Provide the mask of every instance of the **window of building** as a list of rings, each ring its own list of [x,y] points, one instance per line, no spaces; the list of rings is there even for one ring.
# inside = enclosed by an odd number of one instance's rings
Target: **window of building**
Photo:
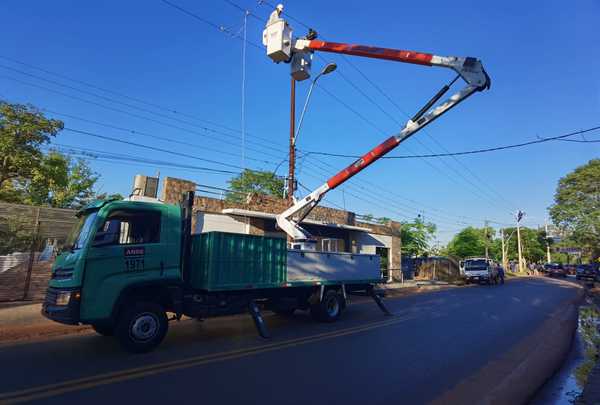
[[[139,211],[119,210],[111,212],[103,224],[96,233],[94,241],[95,246],[160,243],[160,234],[161,214],[157,211]]]
[[[328,252],[339,252],[343,244],[343,241],[339,239],[322,239],[321,242],[321,251]]]
[[[388,270],[389,266],[389,248],[381,247],[376,247],[376,254],[380,256],[380,266],[382,270]]]

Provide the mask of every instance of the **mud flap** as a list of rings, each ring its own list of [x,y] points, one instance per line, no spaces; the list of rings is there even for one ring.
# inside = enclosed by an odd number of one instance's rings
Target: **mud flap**
[[[266,326],[263,318],[258,307],[254,301],[250,301],[248,305],[249,312],[253,319],[256,328],[260,336],[266,339],[271,337],[269,332]]]

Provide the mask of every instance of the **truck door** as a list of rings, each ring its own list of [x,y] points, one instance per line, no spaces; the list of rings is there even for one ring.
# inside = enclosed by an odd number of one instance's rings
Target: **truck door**
[[[169,245],[163,222],[167,221],[167,214],[158,207],[154,209],[150,208],[138,209],[124,209],[116,208],[103,215],[104,219],[100,221],[87,255],[82,296],[81,318],[85,320],[102,319],[110,315],[114,303],[123,288],[134,283],[160,280],[165,276],[166,266],[170,264]]]

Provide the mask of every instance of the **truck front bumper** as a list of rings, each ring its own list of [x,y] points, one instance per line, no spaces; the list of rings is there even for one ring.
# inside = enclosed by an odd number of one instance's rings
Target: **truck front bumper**
[[[59,288],[49,287],[46,294],[46,297],[41,310],[42,315],[51,320],[64,324],[75,325],[79,324],[80,310],[80,303],[81,297],[79,288]]]

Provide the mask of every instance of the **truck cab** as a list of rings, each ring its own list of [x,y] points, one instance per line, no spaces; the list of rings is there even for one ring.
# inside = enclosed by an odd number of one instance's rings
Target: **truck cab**
[[[107,329],[112,323],[116,310],[115,306],[126,291],[139,286],[181,284],[181,233],[182,221],[179,207],[156,202],[134,201],[109,201],[96,201],[77,213],[78,220],[53,266],[47,294],[42,310],[45,316],[58,322],[69,324],[84,323]]]

